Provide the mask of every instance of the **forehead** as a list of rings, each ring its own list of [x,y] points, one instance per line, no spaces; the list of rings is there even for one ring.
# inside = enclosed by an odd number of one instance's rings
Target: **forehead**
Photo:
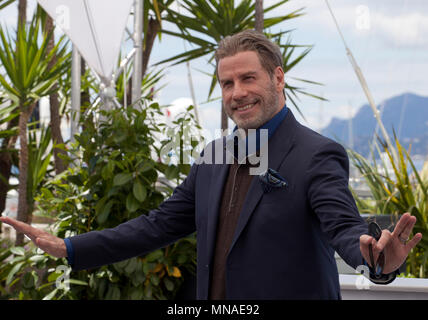
[[[232,56],[228,56],[223,58],[219,60],[218,65],[218,74],[219,80],[230,77],[250,72],[259,72],[264,71],[259,58],[256,52],[252,51],[243,51],[236,54]]]

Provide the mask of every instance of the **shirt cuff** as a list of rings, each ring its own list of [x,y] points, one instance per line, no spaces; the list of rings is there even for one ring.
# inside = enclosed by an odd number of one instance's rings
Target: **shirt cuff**
[[[72,268],[74,264],[74,252],[72,244],[70,238],[65,238],[64,241],[66,246],[67,252],[67,259],[68,263]]]
[[[396,277],[399,273],[398,269],[395,271],[388,274],[384,274],[383,275],[381,267],[376,270],[375,270],[369,266],[367,262],[363,258],[363,264],[369,268],[369,280],[376,284],[380,284],[385,285],[390,283],[394,281]]]

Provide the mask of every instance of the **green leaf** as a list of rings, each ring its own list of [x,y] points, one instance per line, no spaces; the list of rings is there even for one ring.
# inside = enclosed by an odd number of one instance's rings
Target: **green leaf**
[[[116,200],[112,199],[108,201],[106,205],[103,206],[101,210],[100,208],[100,212],[97,216],[97,222],[101,225],[105,223],[106,222],[111,211],[111,209]]]
[[[37,262],[36,263],[44,260],[48,258],[47,257],[43,255],[34,255],[36,256],[32,256],[29,260],[33,262]]]
[[[52,300],[58,291],[58,288],[56,288],[52,291],[41,300]]]
[[[133,186],[133,194],[136,199],[140,202],[144,202],[144,199],[145,201],[147,195],[147,191],[145,187],[142,184],[139,179],[136,179]]]
[[[145,278],[144,273],[140,271],[141,272],[135,272],[132,277],[132,282],[135,287],[138,287],[144,282]],[[141,291],[141,290],[139,287],[138,289]]]
[[[6,280],[6,285],[9,285],[12,281],[14,276],[20,269],[24,263],[25,262],[20,262],[16,264],[9,273]]]
[[[148,299],[152,299],[152,295],[153,293],[151,284],[149,283],[148,285],[144,287],[144,296]]]
[[[171,165],[167,167],[164,174],[165,174],[165,177],[170,180],[175,179],[177,179],[179,175],[179,171],[178,167],[174,165]]]
[[[139,168],[139,172],[143,173],[149,170],[153,169],[154,165],[152,161],[145,161]]]
[[[52,272],[48,277],[48,281],[51,282],[55,282],[57,278],[61,276],[64,273],[60,272]]]
[[[133,195],[131,192],[130,194],[128,194],[126,201],[126,207],[129,212],[134,212],[138,209],[140,205],[138,201]]]
[[[143,298],[143,290],[142,292],[141,288],[134,288],[132,289],[131,290],[130,299],[133,300],[142,300]]]
[[[88,283],[84,281],[73,279],[69,279],[68,283],[69,282],[71,284],[86,286],[88,286]]]
[[[10,250],[13,254],[21,256],[24,256],[25,254],[25,249],[22,247],[13,247],[11,248],[10,249]]]
[[[129,262],[127,266],[126,266],[124,270],[127,275],[129,276],[135,271],[136,271],[139,265],[139,261],[135,258],[131,258]]]
[[[132,178],[132,173],[119,173],[114,177],[113,184],[115,186],[121,186],[129,182]]]
[[[175,286],[174,287],[174,283],[171,280],[166,277],[165,277],[163,281],[164,281],[165,286],[168,291],[173,291]]]
[[[151,283],[155,286],[158,286],[160,282],[160,280],[158,276],[154,275],[153,274],[150,278]]]
[[[70,182],[78,186],[83,186],[83,181],[81,179],[80,175],[70,175],[72,176],[67,176],[66,180],[67,179]]]
[[[177,263],[180,264],[184,264],[187,260],[187,256],[183,254],[181,254],[178,256]]]
[[[157,250],[150,253],[145,257],[148,263],[149,262],[153,262],[158,260],[162,258],[164,255],[163,251],[160,249]]]
[[[38,278],[37,274],[34,270],[33,272],[29,272],[24,275],[23,282],[23,287],[27,289],[31,289],[32,288],[36,285]]]
[[[120,289],[115,285],[110,285],[105,298],[107,300],[119,300],[121,295]]]

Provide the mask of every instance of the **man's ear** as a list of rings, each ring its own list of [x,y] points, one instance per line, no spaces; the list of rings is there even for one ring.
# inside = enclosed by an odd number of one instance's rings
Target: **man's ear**
[[[274,70],[275,84],[276,82],[277,91],[279,92],[283,91],[283,90],[285,86],[284,73],[283,69],[279,66]]]

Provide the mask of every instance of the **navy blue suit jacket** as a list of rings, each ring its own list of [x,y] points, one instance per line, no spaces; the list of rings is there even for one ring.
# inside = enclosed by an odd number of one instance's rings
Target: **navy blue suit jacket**
[[[257,176],[252,181],[247,194],[227,259],[226,272],[226,299],[340,299],[338,273],[334,256],[334,250],[350,265],[355,268],[363,262],[359,247],[359,236],[367,232],[367,225],[360,216],[351,193],[348,188],[348,157],[343,147],[336,143],[299,124],[290,110],[269,141],[268,161],[269,167],[279,172],[288,182],[288,188],[277,188],[265,193]],[[176,188],[172,196],[161,204],[159,208],[111,229],[90,232],[70,238],[74,251],[74,270],[90,268],[111,263],[146,253],[169,244],[184,236],[197,232],[197,299],[208,299],[210,276],[221,197],[228,172],[229,164],[194,164],[184,182]]]

